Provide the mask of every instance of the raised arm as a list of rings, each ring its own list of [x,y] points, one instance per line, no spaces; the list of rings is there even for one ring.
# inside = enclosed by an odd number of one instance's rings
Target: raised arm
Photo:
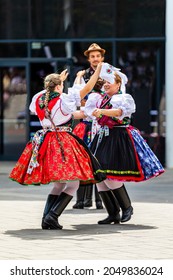
[[[60,74],[60,77],[63,82],[65,81],[68,75],[67,69],[63,70]]]
[[[93,88],[98,79],[102,65],[102,62],[100,62],[97,66],[97,67],[94,73],[86,84],[82,90],[80,90],[80,94],[82,100]]]

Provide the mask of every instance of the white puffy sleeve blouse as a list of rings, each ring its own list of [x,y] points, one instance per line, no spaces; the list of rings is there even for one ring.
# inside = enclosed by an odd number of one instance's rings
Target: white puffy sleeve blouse
[[[120,117],[116,117],[121,120],[125,117],[131,117],[132,113],[134,113],[136,110],[136,106],[133,97],[129,94],[116,94],[111,97],[110,102],[112,106],[112,108],[116,109],[120,109],[122,110],[122,114]],[[86,102],[84,110],[85,115],[90,117],[94,119],[96,117],[92,116],[93,111],[97,108],[100,108],[101,103],[103,98],[104,97],[97,93],[91,93],[89,96],[87,101]]]
[[[76,107],[81,105],[80,101],[81,101],[80,95],[80,91],[83,87],[80,85],[76,84],[72,87],[68,89],[68,94],[64,93],[61,94],[60,97],[54,106],[51,111],[51,117],[55,125],[62,125],[67,122],[72,118],[72,113],[78,108]],[[37,115],[36,108],[36,101],[39,96],[44,93],[45,93],[45,90],[42,91],[33,96],[29,109],[31,112]],[[41,125],[44,126],[51,126],[51,122],[46,118],[45,117],[42,121],[40,120]]]

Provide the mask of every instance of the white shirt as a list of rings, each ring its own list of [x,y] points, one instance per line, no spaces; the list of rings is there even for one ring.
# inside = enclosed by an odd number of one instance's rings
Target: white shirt
[[[64,93],[61,94],[60,97],[54,106],[51,111],[51,117],[55,125],[62,125],[67,122],[72,118],[72,113],[78,108],[76,107],[81,105],[80,101],[81,101],[80,95],[80,91],[83,87],[80,85],[76,84],[72,87],[68,89],[68,94]],[[39,96],[44,93],[45,93],[45,90],[43,90],[33,96],[30,106],[29,105],[29,110],[37,115],[36,108],[36,101]],[[45,127],[51,126],[51,121],[46,118],[45,117],[42,121],[40,120],[41,125]]]
[[[134,113],[136,111],[136,107],[135,102],[133,98],[130,94],[124,93],[122,94],[116,94],[112,96],[109,102],[111,103],[112,107],[112,109],[121,109],[122,111],[122,115],[118,117],[115,117],[120,120],[121,120],[125,117],[129,117],[130,118],[133,112]],[[91,115],[96,108],[100,108],[101,103],[103,99],[103,96],[98,93],[91,93],[88,98],[85,104],[84,110],[84,114],[87,116],[88,116],[93,119],[95,119],[95,117]]]

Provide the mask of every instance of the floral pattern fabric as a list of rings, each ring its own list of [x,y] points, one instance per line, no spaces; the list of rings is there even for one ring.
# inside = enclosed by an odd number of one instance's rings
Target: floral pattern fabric
[[[32,141],[28,143],[18,161],[12,171],[9,177],[13,180],[21,184],[26,185],[33,185],[48,184],[55,181],[63,182],[70,181],[79,180],[82,182],[96,182],[94,172],[99,172],[99,170],[94,171],[93,168],[90,156],[82,144],[75,139],[70,133],[64,132],[58,132],[59,139],[63,145],[64,150],[65,162],[63,160],[61,152],[61,148],[57,140],[56,136],[56,132],[48,132],[45,136],[44,140],[39,149],[38,154],[37,160],[38,164],[29,175],[27,171],[32,155],[33,150]]]

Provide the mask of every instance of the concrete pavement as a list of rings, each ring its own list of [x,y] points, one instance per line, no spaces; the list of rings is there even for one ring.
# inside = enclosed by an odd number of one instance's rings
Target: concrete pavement
[[[0,206],[1,212],[0,235],[0,260],[65,260],[67,259],[74,260],[146,260],[173,259],[173,221],[172,217],[173,209],[173,170],[169,169],[162,175],[146,182],[138,183],[127,183],[126,185],[133,203],[134,210],[134,214],[131,220],[125,224],[115,225],[98,225],[97,221],[107,216],[105,209],[101,210],[96,210],[94,204],[92,208],[81,210],[75,210],[71,208],[75,201],[75,197],[71,202],[58,221],[63,225],[63,230],[42,230],[40,226],[42,214],[46,197],[49,192],[51,185],[43,186],[22,186],[8,179],[8,174],[14,165],[14,162],[0,162]]]

